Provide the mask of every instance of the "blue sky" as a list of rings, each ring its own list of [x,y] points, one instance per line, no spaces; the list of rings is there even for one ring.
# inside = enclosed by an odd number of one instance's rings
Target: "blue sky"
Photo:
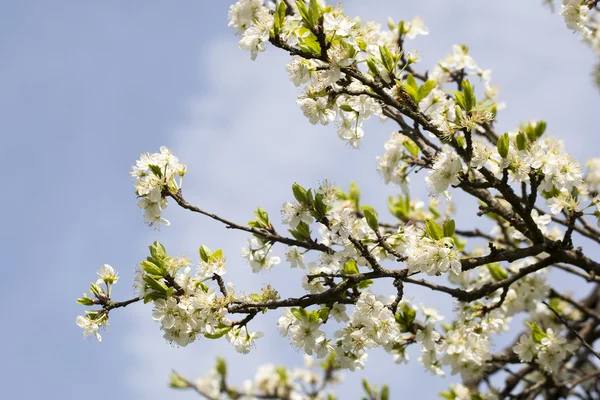
[[[131,279],[135,264],[143,259],[152,240],[161,240],[170,252],[195,256],[200,243],[223,249],[229,260],[227,278],[246,291],[257,290],[264,282],[289,283],[289,271],[283,265],[271,274],[252,275],[238,256],[246,236],[170,206],[165,213],[174,226],[157,232],[147,228],[136,206],[129,170],[141,152],[156,151],[161,144],[171,147],[190,168],[184,186],[188,200],[236,221],[246,222],[255,208],[262,205],[276,218],[282,203],[290,199],[294,180],[311,187],[326,177],[345,187],[355,179],[363,190],[365,202],[384,209],[387,196],[396,192],[375,174],[375,159],[394,126],[369,123],[362,150],[353,152],[337,139],[333,127],[310,126],[295,103],[296,90],[285,75],[286,56],[271,48],[254,62],[237,47],[237,39],[227,27],[227,1],[41,1],[0,1],[0,107],[1,157],[10,168],[1,204],[6,212],[1,237],[5,276],[1,283],[0,379],[6,398],[50,398],[127,399],[192,398],[166,389],[167,375],[172,368],[193,377],[207,370],[217,354],[227,356],[237,381],[254,375],[255,366],[268,361],[299,366],[302,357],[277,336],[274,313],[251,326],[268,334],[249,356],[239,356],[224,342],[200,341],[183,350],[166,345],[150,315],[150,307],[139,305],[113,314],[102,344],[82,339],[74,320],[83,309],[74,303],[104,262],[116,267],[122,277],[113,294],[120,299],[131,296]],[[480,66],[490,68],[508,106],[500,115],[500,130],[512,129],[522,120],[541,118],[548,120],[550,134],[565,139],[568,150],[580,160],[598,156],[593,121],[599,98],[588,76],[596,57],[565,28],[560,17],[541,7],[538,1],[477,2],[453,0],[407,1],[344,1],[348,14],[384,22],[389,14],[396,20],[422,16],[432,33],[415,41],[426,69],[450,51],[453,43],[466,43]],[[411,365],[395,366],[385,354],[373,353],[363,374],[346,374],[345,398],[353,398],[361,376],[374,377],[374,382],[391,383],[393,393],[407,395],[426,392],[430,398],[456,379],[441,380],[424,374],[413,351]],[[440,299],[414,287],[408,294],[418,303],[439,304]],[[282,294],[298,294],[299,280],[278,288]],[[415,193],[425,196],[422,184],[418,183]]]

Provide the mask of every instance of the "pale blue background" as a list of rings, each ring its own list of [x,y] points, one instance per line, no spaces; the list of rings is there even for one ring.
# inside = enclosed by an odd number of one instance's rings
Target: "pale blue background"
[[[237,39],[227,27],[227,1],[51,1],[0,1],[0,153],[4,166],[1,243],[3,276],[0,285],[0,382],[4,398],[35,399],[136,399],[193,398],[166,388],[168,374],[172,367],[191,377],[206,371],[218,353],[228,357],[237,382],[253,375],[256,366],[267,361],[300,366],[302,358],[275,332],[275,313],[250,325],[267,333],[250,356],[239,356],[224,342],[199,341],[183,351],[165,344],[147,306],[138,305],[113,314],[102,344],[83,340],[74,319],[83,309],[75,303],[101,264],[108,263],[119,269],[121,280],[114,293],[119,298],[130,297],[133,266],[145,257],[147,245],[158,238],[170,252],[194,256],[200,242],[214,248],[222,247],[229,259],[227,277],[249,292],[267,282],[278,283],[282,295],[299,293],[299,283],[281,286],[289,271],[282,265],[273,274],[251,275],[238,255],[246,237],[171,206],[165,215],[174,225],[158,232],[147,229],[135,205],[135,197],[128,171],[141,152],[156,151],[160,145],[169,145],[190,168],[184,186],[187,199],[237,221],[246,222],[257,205],[267,208],[276,221],[281,204],[291,198],[290,186],[295,180],[309,187],[326,177],[345,187],[355,178],[365,192],[365,202],[382,208],[395,187],[386,187],[375,172],[375,160],[394,126],[369,123],[362,151],[353,151],[338,141],[333,127],[311,127],[294,101],[297,90],[286,78],[286,55],[271,49],[253,62],[237,46]],[[424,69],[451,51],[453,43],[467,43],[477,63],[492,70],[508,108],[500,115],[500,130],[512,129],[522,120],[545,118],[549,123],[549,133],[568,140],[568,150],[581,160],[598,155],[596,124],[599,96],[588,77],[596,56],[565,28],[561,18],[541,7],[538,1],[345,1],[347,13],[384,22],[388,14],[396,20],[421,15],[432,33],[413,42],[421,51]],[[454,380],[428,377],[411,352],[412,364],[395,368],[387,355],[375,352],[364,372],[348,375],[342,398],[355,398],[361,375],[391,384],[393,397],[433,396]],[[441,299],[411,287],[407,292],[417,303],[437,304]],[[425,194],[420,183],[416,193]]]

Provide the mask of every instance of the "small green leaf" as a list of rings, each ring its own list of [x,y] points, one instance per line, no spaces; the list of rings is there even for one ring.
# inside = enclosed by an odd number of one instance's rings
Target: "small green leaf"
[[[455,96],[455,100],[456,104],[460,107],[460,109],[467,111],[467,105],[464,94],[463,93],[456,91],[449,91]]]
[[[465,112],[469,112],[475,108],[477,103],[473,88],[470,83],[469,79],[465,79],[462,84],[465,101]]]
[[[256,217],[262,228],[266,228],[270,226],[270,223],[268,214],[264,208],[259,208],[253,213]]]
[[[344,266],[343,273],[349,275],[358,274],[359,270],[355,260],[353,259],[349,259]]]
[[[496,263],[491,263],[493,264],[487,264],[487,267],[493,279],[497,281],[501,281],[507,278],[508,278],[508,273],[505,268],[503,268],[500,264]]]
[[[350,183],[349,194],[349,198],[353,203],[355,207],[356,211],[357,210],[359,209],[360,199],[360,190],[357,184],[354,181]]]
[[[218,261],[222,259],[223,257],[223,253],[222,249],[218,249],[211,255],[210,260],[211,261]]]
[[[310,317],[308,317],[308,312],[303,308],[291,308],[290,311],[297,319],[301,321],[306,320]]]
[[[418,85],[412,74],[407,74],[406,79],[407,85],[413,89],[414,89],[415,93],[418,93],[419,89]]]
[[[367,47],[367,43],[361,38],[357,38],[355,39],[356,43],[361,51],[365,51]]]
[[[367,379],[365,378],[362,379],[362,384],[363,388],[367,394],[371,397],[373,396],[371,387]]]
[[[344,104],[345,105],[340,105],[339,108],[343,111],[348,112],[352,112],[356,113],[356,111],[349,106]]]
[[[379,76],[379,71],[373,58],[370,57],[366,59],[366,61],[367,65],[370,72],[374,77]]]
[[[309,12],[304,1],[302,0],[297,0],[296,3],[299,13],[305,23],[311,28],[313,27]]]
[[[498,152],[502,158],[506,158],[508,156],[510,141],[508,133],[504,133],[499,139],[497,143],[497,148]]]
[[[311,21],[311,26],[315,27],[316,26],[318,25],[320,16],[320,8],[317,0],[310,0],[309,5],[309,14]]]
[[[534,129],[534,135],[536,140],[540,138],[545,132],[546,131],[547,123],[544,121],[537,121],[537,122]]]
[[[158,299],[165,299],[166,297],[166,295],[161,293],[155,292],[149,292],[144,298],[144,304],[154,301]]]
[[[415,142],[408,138],[406,138],[403,143],[403,145],[409,152],[414,158],[417,158],[420,150],[418,146]]]
[[[160,260],[164,259],[167,255],[165,247],[160,243],[156,241],[150,246],[149,247],[150,253],[153,258]]]
[[[385,69],[391,74],[394,70],[396,65],[394,61],[394,57],[387,47],[388,46],[382,45],[384,46],[379,46],[379,50],[382,63]]]
[[[191,386],[190,385],[182,376],[181,376],[174,371],[170,374],[170,378],[169,387],[179,389],[185,389]]]
[[[156,291],[160,293],[166,294],[168,289],[166,285],[163,283],[157,280],[153,277],[149,275],[144,275],[143,280],[147,283],[149,287]]]
[[[441,227],[434,221],[430,219],[428,219],[424,222],[426,222],[426,232],[429,237],[434,240],[439,240],[443,238],[443,231]]]
[[[305,241],[309,239],[311,234],[310,228],[309,227],[306,223],[302,222],[300,222],[296,228],[294,231],[294,229],[290,229],[288,230],[292,235],[295,238],[300,241]]]
[[[280,1],[277,5],[275,16],[274,24],[273,27],[275,35],[278,36],[284,24],[286,11],[287,7],[285,1]]]
[[[207,263],[209,262],[211,257],[213,254],[213,253],[207,246],[203,245],[201,245],[199,249],[199,255],[202,261],[206,262]]]
[[[94,301],[85,294],[81,297],[77,299],[77,303],[86,306],[90,306],[94,305]]]
[[[388,385],[384,385],[382,388],[380,399],[383,400],[389,400],[389,389]]]
[[[219,357],[218,356],[216,364],[215,369],[219,375],[220,375],[223,377],[227,375],[227,366],[226,362],[223,358]]]
[[[428,80],[419,88],[418,93],[418,101],[416,102],[419,102],[425,98],[432,91],[436,84],[434,80]]]
[[[151,164],[147,166],[153,174],[154,173],[157,177],[162,178],[163,175],[161,169],[156,165]]]
[[[151,275],[160,276],[164,276],[165,272],[165,271],[150,261],[145,260],[141,262],[140,263],[140,267],[147,273]]]
[[[378,219],[376,211],[371,207],[367,206],[362,207],[365,218],[368,225],[373,231],[378,231],[379,227]]]
[[[517,149],[520,150],[524,150],[526,149],[527,141],[526,135],[522,132],[519,132],[517,135],[516,139]]]
[[[292,186],[293,195],[300,204],[307,204],[307,191],[302,186],[295,182]]]
[[[329,316],[330,309],[326,307],[324,307],[318,310],[318,317],[324,322],[326,322]]]
[[[360,289],[365,289],[372,285],[373,284],[373,280],[362,280],[358,283],[357,287]]]
[[[312,33],[308,34],[310,35],[304,37],[300,37],[299,40],[300,48],[315,55],[321,55],[321,47],[316,36]]]
[[[530,327],[532,335],[532,337],[535,343],[541,343],[542,339],[546,338],[548,336],[547,335],[535,322],[531,323],[532,322],[526,322],[526,324]]]
[[[448,237],[452,238],[454,236],[455,232],[455,221],[451,219],[447,219],[443,224],[442,228],[444,237]]]
[[[232,330],[233,326],[229,325],[230,326],[224,326],[214,329],[216,330],[212,333],[205,333],[204,336],[209,339],[217,339],[222,337],[228,333]]]

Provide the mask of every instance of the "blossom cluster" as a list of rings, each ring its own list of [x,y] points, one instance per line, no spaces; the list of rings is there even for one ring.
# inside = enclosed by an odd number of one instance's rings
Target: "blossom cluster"
[[[95,300],[89,297],[84,293],[82,297],[77,300],[78,303],[85,306],[90,306],[98,304],[105,304],[110,300],[113,285],[117,283],[119,279],[118,275],[112,266],[105,264],[97,271],[98,278],[96,282],[90,284],[90,292],[95,298]],[[86,311],[85,315],[76,317],[76,324],[83,329],[83,336],[87,337],[93,334],[100,343],[102,339],[99,331],[108,325],[108,313],[101,311]]]
[[[338,136],[353,147],[358,147],[364,134],[361,124],[374,115],[383,116],[383,108],[369,93],[368,89],[364,84],[348,75],[350,70],[361,68],[366,61],[368,72],[376,78],[392,84],[405,67],[418,61],[416,53],[408,52],[403,66],[399,63],[403,52],[398,46],[398,39],[413,39],[419,35],[427,35],[429,31],[420,18],[397,24],[390,22],[390,31],[384,31],[375,23],[360,24],[357,20],[348,18],[339,7],[326,6],[321,2],[314,2],[323,12],[318,12],[313,5],[304,12],[305,5],[300,12],[286,13],[286,2],[279,2],[275,9],[265,6],[259,0],[240,0],[229,8],[229,26],[234,27],[241,36],[239,47],[251,53],[251,58],[255,59],[258,53],[265,50],[267,42],[275,43],[280,47],[289,48],[292,54],[297,54],[287,66],[290,79],[296,87],[303,86],[303,92],[296,100],[310,123],[326,125],[335,121],[338,128]],[[317,30],[316,23],[319,17],[323,18],[322,30]],[[391,87],[386,93],[393,95]]]
[[[254,379],[248,379],[244,381],[240,389],[227,385],[228,366],[223,359],[218,359],[216,365],[206,374],[190,382],[176,373],[171,374],[170,386],[174,388],[183,389],[193,388],[196,392],[202,393],[205,397],[212,399],[231,398],[250,400],[262,398],[283,398],[293,400],[302,400],[308,397],[318,399],[334,398],[331,391],[331,386],[338,384],[343,377],[331,363],[317,364],[315,359],[309,356],[304,356],[304,368],[288,368],[271,364],[264,364],[257,368]]]
[[[180,163],[177,157],[172,154],[171,150],[164,146],[162,146],[159,153],[148,154],[148,153],[142,154],[130,174],[135,178],[134,186],[139,200],[137,204],[144,212],[144,217],[149,226],[157,226],[161,223],[169,226],[169,221],[161,217],[163,210],[167,207],[168,203],[165,195],[165,191],[176,193],[181,187],[181,180],[187,170],[186,166]],[[179,176],[179,183],[175,178]]]
[[[533,323],[529,325],[532,332],[524,334],[520,337],[519,341],[514,347],[514,351],[522,362],[531,362],[535,360],[547,373],[552,373],[557,371],[566,357],[571,353],[577,350],[578,346],[572,343],[568,343],[566,338],[556,334],[550,327],[544,332],[537,324]]]
[[[600,55],[600,34],[598,29],[600,26],[600,17],[597,9],[592,8],[593,1],[569,0],[562,0],[561,4],[560,13],[563,17],[567,28],[580,34],[583,40],[591,46],[596,53]]]

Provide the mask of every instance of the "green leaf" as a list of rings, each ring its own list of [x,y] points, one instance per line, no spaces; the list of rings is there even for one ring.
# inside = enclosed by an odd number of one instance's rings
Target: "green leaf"
[[[304,1],[302,0],[297,0],[296,3],[299,13],[305,23],[311,28],[313,27],[309,12]]]
[[[408,138],[406,138],[403,143],[403,145],[414,158],[417,158],[420,150],[418,146],[415,142]]]
[[[517,135],[516,139],[517,149],[520,150],[524,150],[526,149],[527,141],[526,135],[522,132],[519,132]]]
[[[166,272],[162,268],[149,261],[145,260],[141,262],[140,263],[140,267],[147,273],[151,275],[160,276],[164,276]]]
[[[406,81],[409,87],[410,87],[415,90],[416,93],[418,93],[419,89],[418,85],[412,74],[407,74]]]
[[[300,204],[307,204],[307,190],[297,183],[294,183],[292,186],[293,195]]]
[[[443,224],[442,228],[444,237],[448,237],[452,238],[454,236],[455,232],[455,221],[451,219],[447,219]]]
[[[456,395],[449,391],[447,391],[439,393],[439,396],[444,399],[449,400],[455,400],[456,396]]]
[[[379,50],[382,63],[385,69],[391,74],[394,70],[396,65],[394,61],[394,57],[387,47],[388,46],[382,45],[384,46],[379,46]]]
[[[330,309],[328,307],[324,307],[318,310],[318,317],[324,322],[326,322],[329,316]]]
[[[360,190],[356,182],[352,181],[350,184],[349,193],[349,198],[354,204],[356,210],[360,209],[359,208],[360,198]]]
[[[349,259],[344,266],[343,273],[349,275],[358,274],[359,270],[356,261],[353,259]]]
[[[309,14],[311,21],[311,26],[315,27],[316,26],[318,25],[320,16],[320,8],[318,3],[317,0],[310,0],[309,5]]]
[[[535,343],[541,343],[542,339],[546,338],[548,336],[547,335],[535,322],[531,323],[532,322],[526,322],[526,324],[530,327],[532,335],[532,337]]]
[[[389,400],[389,387],[386,385],[385,384],[382,388],[380,399],[383,400]]]
[[[153,243],[149,248],[151,256],[156,259],[161,260],[167,257],[167,253],[165,248],[162,244],[157,241],[154,241]]]
[[[277,5],[275,16],[274,24],[273,27],[275,35],[278,36],[284,24],[286,12],[287,7],[285,2],[284,1],[280,1]]]
[[[434,240],[439,240],[443,238],[443,231],[441,227],[434,221],[430,219],[425,220],[426,226],[426,232],[429,237]]]
[[[373,280],[363,280],[359,282],[357,286],[360,289],[365,289],[372,285],[373,284]]]
[[[308,312],[303,308],[291,308],[290,311],[298,320],[302,321],[308,319]]]
[[[204,336],[209,339],[217,339],[222,337],[232,330],[233,326],[229,325],[230,326],[224,326],[214,329],[216,330],[212,333],[205,333]]]
[[[363,206],[362,208],[366,221],[370,228],[374,231],[378,231],[379,227],[378,219],[376,211],[371,207],[367,206]]]
[[[498,152],[502,158],[506,158],[508,155],[510,142],[508,133],[504,133],[499,139],[497,143],[497,148]]]
[[[355,39],[356,43],[361,51],[366,51],[367,45],[366,41],[365,41],[361,38],[357,38]]]
[[[392,31],[395,29],[396,25],[392,18],[388,16],[387,23],[389,30]]]
[[[500,264],[496,263],[491,263],[493,264],[487,264],[487,267],[493,279],[497,281],[501,281],[507,278],[508,278],[508,273]]]
[[[374,77],[379,76],[379,71],[373,58],[370,57],[366,59],[366,61],[367,65],[370,72]]]
[[[213,254],[213,253],[207,246],[203,245],[201,245],[199,249],[199,255],[202,261],[206,262],[207,263],[209,262],[211,257]]]
[[[404,201],[403,196],[398,196],[396,200],[393,196],[388,196],[388,207],[391,213],[398,218],[402,220],[406,218],[409,212],[410,208],[410,200],[409,196],[406,196],[406,201]]]
[[[161,169],[156,165],[151,164],[147,166],[153,174],[154,173],[157,177],[162,178],[163,175]]]
[[[325,205],[324,197],[322,194],[318,193],[315,195],[315,199],[313,203],[314,209],[314,217],[318,220],[320,220],[326,216],[328,211],[329,207],[326,203]]]
[[[268,214],[264,208],[259,207],[254,213],[255,217],[256,216],[257,220],[263,228],[267,228],[270,226],[270,222]]]
[[[407,332],[409,330],[417,315],[417,313],[414,308],[405,303],[399,311],[394,315],[394,317],[399,325],[403,332]]]
[[[144,304],[154,301],[158,299],[165,299],[166,297],[166,295],[161,293],[155,292],[151,292],[146,295],[143,300]]]
[[[416,317],[416,310],[408,304],[404,304],[401,309],[401,316],[406,328],[408,329],[414,321]]]
[[[371,397],[373,396],[371,387],[367,379],[365,378],[362,379],[362,384],[363,388],[367,394]]]
[[[292,235],[295,238],[300,241],[305,241],[309,239],[311,234],[310,228],[309,227],[306,223],[302,222],[300,222],[296,228],[295,230],[291,229],[289,229],[289,231]]]
[[[149,275],[144,275],[143,280],[147,283],[149,287],[156,291],[160,293],[166,294],[168,289],[166,285],[163,283],[157,280],[153,277]]]
[[[352,112],[356,113],[356,111],[349,106],[350,105],[340,105],[339,108],[343,111],[348,112]]]
[[[170,378],[169,387],[179,389],[185,389],[189,387],[190,386],[188,382],[181,376],[174,371],[170,374]]]
[[[470,83],[469,79],[465,79],[462,84],[465,101],[465,112],[469,112],[475,108],[477,103],[473,88]]]
[[[81,297],[77,299],[77,303],[86,306],[90,306],[94,305],[94,301],[85,294]]]
[[[537,122],[534,129],[534,135],[536,140],[540,138],[545,132],[546,131],[547,123],[544,121],[537,121]]]
[[[425,98],[432,91],[436,84],[434,80],[427,80],[418,90],[418,101],[416,102],[419,102]]]
[[[227,375],[227,366],[226,362],[223,358],[219,357],[218,356],[216,364],[215,369],[219,375],[220,375],[223,377]]]
[[[223,257],[223,253],[222,249],[218,249],[211,255],[210,260],[211,261],[218,261],[222,259]]]
[[[307,36],[299,38],[300,48],[315,55],[321,55],[321,47],[316,36],[312,33]]]

